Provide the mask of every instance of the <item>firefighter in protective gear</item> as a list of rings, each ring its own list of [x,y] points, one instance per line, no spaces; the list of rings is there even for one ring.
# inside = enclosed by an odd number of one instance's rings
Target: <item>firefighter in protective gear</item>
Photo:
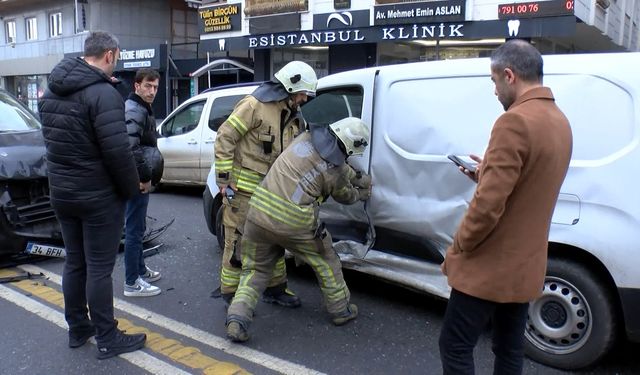
[[[228,338],[236,342],[243,342],[249,339],[248,329],[260,294],[269,283],[273,267],[284,254],[285,248],[311,266],[317,276],[327,309],[335,326],[344,324],[357,317],[357,306],[350,303],[350,293],[343,277],[340,261],[332,246],[332,238],[318,218],[320,203],[329,196],[343,204],[351,204],[369,199],[371,190],[370,178],[354,170],[345,160],[350,155],[361,155],[369,142],[369,129],[360,119],[351,117],[337,122],[330,126],[310,125],[311,129],[298,137],[279,157],[251,198],[242,240],[242,273],[238,289],[227,313],[226,327]]]
[[[241,270],[241,239],[251,196],[281,152],[305,129],[306,125],[299,111],[299,106],[306,101],[308,95],[314,95],[317,83],[316,74],[310,66],[302,62],[294,61],[289,63],[276,73],[274,81],[263,83],[251,94],[242,99],[236,106],[233,112],[218,130],[215,143],[215,159],[216,181],[223,199],[223,222],[225,239],[222,263],[220,292],[226,303],[230,303],[238,286]],[[285,261],[283,256],[274,264],[272,276],[263,296],[264,301],[288,307],[298,307],[301,303],[298,297],[287,288]],[[235,192],[233,199],[228,199],[226,192],[229,187]]]

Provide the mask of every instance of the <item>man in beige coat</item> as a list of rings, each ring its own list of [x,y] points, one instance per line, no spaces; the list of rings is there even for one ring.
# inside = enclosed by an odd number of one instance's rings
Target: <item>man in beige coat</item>
[[[491,56],[491,78],[495,85],[495,92],[506,111],[495,122],[484,159],[472,156],[479,163],[475,173],[462,170],[478,184],[469,208],[460,225],[442,267],[452,289],[440,337],[440,351],[444,374],[474,374],[473,350],[479,336],[491,320],[493,329],[494,374],[521,374],[524,352],[524,332],[529,301],[540,296],[546,271],[548,234],[552,215],[560,189],[569,165],[572,149],[572,135],[568,120],[556,105],[551,90],[542,86],[543,61],[538,51],[526,41],[512,40],[499,47]]]

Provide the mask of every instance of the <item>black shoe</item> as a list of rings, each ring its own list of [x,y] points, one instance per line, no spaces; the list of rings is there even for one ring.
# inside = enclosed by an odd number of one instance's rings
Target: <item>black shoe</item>
[[[226,307],[227,307],[231,304],[235,293],[222,293],[221,295],[225,303]]]
[[[347,308],[340,313],[332,315],[332,321],[334,325],[339,326],[343,325],[356,318],[358,314],[358,310],[356,304],[349,304]]]
[[[119,354],[131,352],[142,348],[146,341],[146,334],[142,333],[136,334],[125,334],[123,331],[117,330],[115,336],[110,343],[104,344],[98,344],[98,352],[97,357],[99,360],[110,358]]]
[[[293,292],[284,286],[280,285],[281,286],[276,286],[267,288],[263,294],[262,300],[267,303],[277,304],[281,306],[287,307],[294,308],[301,306],[301,302],[300,298],[296,296]]]
[[[70,330],[68,335],[69,337],[69,342],[68,344],[70,348],[77,348],[83,346],[91,337],[95,335],[95,326],[91,325],[81,329]]]

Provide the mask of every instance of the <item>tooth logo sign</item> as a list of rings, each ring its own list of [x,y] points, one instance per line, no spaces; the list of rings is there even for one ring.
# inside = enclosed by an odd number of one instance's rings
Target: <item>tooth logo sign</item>
[[[343,12],[339,13],[334,13],[330,15],[327,19],[327,29],[329,26],[330,22],[334,19],[343,24],[346,26],[348,26],[352,25],[353,21],[353,17],[351,13],[349,12]]]
[[[519,31],[520,24],[520,20],[509,20],[507,24],[508,28],[508,33],[510,37],[515,37],[518,35]]]
[[[225,49],[226,41],[225,39],[219,39],[218,42],[219,46],[219,50],[222,51],[226,50]]]

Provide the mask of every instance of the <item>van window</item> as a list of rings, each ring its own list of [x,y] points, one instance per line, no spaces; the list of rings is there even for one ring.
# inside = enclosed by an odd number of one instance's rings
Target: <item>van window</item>
[[[231,96],[228,96],[216,98],[213,103],[209,118],[208,125],[210,129],[217,132],[217,131],[220,126],[228,117],[233,111],[236,105],[245,95],[235,95]]]
[[[390,141],[402,150],[413,154],[439,156],[449,154],[467,155],[471,153],[482,155],[487,144],[492,126],[497,117],[504,112],[501,105],[494,94],[494,87],[489,75],[472,77],[455,77],[409,80],[392,82],[389,86],[389,91],[383,102],[376,103],[377,117],[377,127],[381,127]]]
[[[573,135],[573,160],[596,160],[605,158],[627,146],[634,140],[634,115],[635,111],[631,93],[624,88],[611,81],[595,76],[579,74],[564,74],[562,75],[545,75],[544,84],[552,89],[557,104],[570,121]]]
[[[205,104],[205,100],[201,100],[193,103],[183,108],[171,119],[168,122],[164,123],[161,129],[161,135],[168,137],[189,133],[190,132],[197,128]]]
[[[361,118],[363,101],[363,89],[359,87],[346,87],[317,92],[317,97],[313,98],[302,107],[302,112],[304,117],[307,122],[317,124],[330,124],[347,117],[354,117]]]

